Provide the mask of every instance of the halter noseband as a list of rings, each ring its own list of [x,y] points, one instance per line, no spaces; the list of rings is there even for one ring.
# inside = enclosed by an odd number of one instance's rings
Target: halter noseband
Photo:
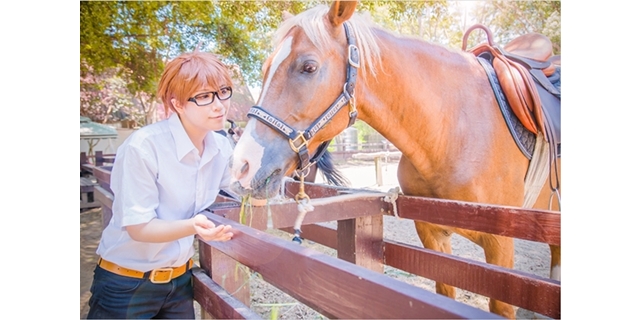
[[[255,118],[288,138],[291,149],[298,155],[300,161],[297,169],[300,173],[305,170],[317,162],[327,149],[330,141],[326,141],[321,144],[312,159],[309,159],[309,154],[307,146],[309,140],[331,120],[345,105],[350,104],[349,121],[348,127],[354,124],[358,113],[356,109],[354,93],[357,74],[357,70],[360,61],[359,52],[351,26],[347,21],[342,26],[344,26],[348,44],[347,80],[343,87],[343,91],[333,103],[304,131],[298,131],[259,106],[254,106],[249,109],[247,116]]]

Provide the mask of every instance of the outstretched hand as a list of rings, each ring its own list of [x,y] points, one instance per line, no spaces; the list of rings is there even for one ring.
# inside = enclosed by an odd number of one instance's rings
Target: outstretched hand
[[[208,241],[227,241],[231,239],[233,235],[231,231],[231,226],[227,225],[221,225],[217,226],[204,215],[198,214],[193,218],[193,222],[196,232],[203,240]]]

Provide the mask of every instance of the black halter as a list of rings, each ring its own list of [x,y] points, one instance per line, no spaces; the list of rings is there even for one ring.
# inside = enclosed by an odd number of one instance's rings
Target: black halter
[[[248,117],[253,117],[280,133],[289,138],[289,143],[292,150],[298,154],[300,162],[297,169],[301,172],[305,170],[317,162],[327,149],[330,141],[326,141],[321,144],[313,158],[309,159],[309,154],[307,146],[310,139],[331,120],[340,109],[349,103],[350,104],[349,121],[348,127],[354,124],[358,114],[355,104],[354,92],[356,79],[360,61],[359,52],[350,23],[344,22],[344,26],[348,44],[347,80],[343,87],[343,91],[340,95],[321,116],[316,119],[305,131],[299,131],[288,125],[259,106],[253,106],[248,112]]]

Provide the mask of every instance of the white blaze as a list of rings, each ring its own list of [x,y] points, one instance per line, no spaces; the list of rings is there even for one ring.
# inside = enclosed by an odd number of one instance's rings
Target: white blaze
[[[261,95],[258,101],[257,105],[262,105],[264,97],[265,92],[267,92],[269,88],[272,79],[280,64],[288,57],[291,52],[292,37],[287,37],[281,44],[272,62],[271,66],[269,70],[269,74],[265,82],[261,91]]]
[[[234,148],[234,154],[231,169],[231,184],[238,180],[243,188],[250,189],[250,184],[252,180],[259,168],[259,164],[264,153],[264,148],[257,143],[251,134],[255,129],[256,119],[250,119],[247,123],[242,137]],[[241,171],[245,164],[248,164],[248,172],[244,175],[242,175]]]
[[[264,148],[254,139],[256,127],[256,119],[250,118],[244,130],[242,137],[234,149],[234,154],[231,169],[231,184],[238,180],[241,186],[246,189],[250,189],[251,185],[251,181],[260,167],[261,160],[264,153]],[[291,52],[292,37],[287,37],[281,44],[273,60],[266,80],[261,91],[261,95],[258,101],[257,105],[262,105],[265,93],[269,88],[272,79],[280,64],[288,57]],[[241,171],[246,162],[248,166],[248,171],[244,176]]]

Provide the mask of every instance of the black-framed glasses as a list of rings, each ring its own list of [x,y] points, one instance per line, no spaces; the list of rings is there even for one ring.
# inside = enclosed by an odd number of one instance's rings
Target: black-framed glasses
[[[197,106],[205,106],[210,104],[214,102],[215,97],[222,101],[231,98],[232,94],[232,87],[224,87],[217,91],[208,92],[202,93],[188,99],[188,101],[194,102]]]

